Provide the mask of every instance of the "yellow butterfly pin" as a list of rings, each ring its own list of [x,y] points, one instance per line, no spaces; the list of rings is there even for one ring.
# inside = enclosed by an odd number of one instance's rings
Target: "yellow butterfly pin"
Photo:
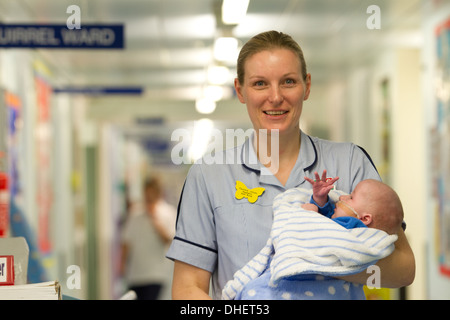
[[[236,199],[241,200],[239,199],[247,198],[250,203],[254,203],[257,201],[258,197],[262,195],[265,190],[265,188],[259,187],[251,189],[248,189],[246,185],[242,182],[237,180],[236,183],[236,191],[235,195]]]

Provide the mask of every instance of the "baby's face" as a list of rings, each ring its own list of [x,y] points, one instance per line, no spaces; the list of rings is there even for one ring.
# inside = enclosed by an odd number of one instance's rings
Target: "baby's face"
[[[358,212],[363,212],[366,197],[365,194],[367,192],[366,189],[362,183],[359,183],[350,195],[340,196],[339,200],[336,204],[336,208],[332,218],[347,216],[359,218]]]
[[[348,216],[356,218],[359,218],[359,216],[355,209],[349,205],[346,201],[340,200],[336,203],[336,205],[334,213],[331,218],[334,218]]]

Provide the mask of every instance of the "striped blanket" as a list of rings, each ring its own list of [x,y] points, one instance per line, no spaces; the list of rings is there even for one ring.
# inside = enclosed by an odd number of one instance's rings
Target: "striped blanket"
[[[234,278],[227,283],[222,292],[222,298],[228,300],[239,298],[242,290],[248,283],[264,274],[269,281],[267,288],[275,287],[284,279],[301,279],[302,275],[342,276],[362,272],[377,261],[391,254],[394,249],[394,243],[397,239],[397,235],[389,235],[383,231],[371,228],[364,228],[346,229],[332,220],[317,213],[303,209],[301,205],[309,202],[311,195],[311,190],[296,188],[290,189],[276,197],[273,204],[274,218],[270,236],[264,248],[249,262],[242,268],[235,273]],[[332,201],[337,201],[342,192],[333,189],[329,195]],[[259,299],[255,295],[253,299]],[[270,274],[269,279],[266,274]]]

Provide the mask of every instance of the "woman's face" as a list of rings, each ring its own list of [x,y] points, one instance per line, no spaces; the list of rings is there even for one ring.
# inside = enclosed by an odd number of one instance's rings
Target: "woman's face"
[[[239,83],[238,79],[235,80],[235,86],[238,98],[241,102],[246,104],[249,116],[255,130],[264,129],[279,129],[280,135],[292,133],[298,135],[299,129],[299,121],[302,110],[303,101],[307,99],[309,95],[311,83],[310,73],[305,82],[301,75],[301,67],[299,58],[291,50],[285,49],[274,49],[259,52],[249,57],[245,63],[245,69],[244,84]]]

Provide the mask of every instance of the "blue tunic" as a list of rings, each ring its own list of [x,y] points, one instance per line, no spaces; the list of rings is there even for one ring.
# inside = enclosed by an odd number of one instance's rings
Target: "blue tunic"
[[[227,281],[233,278],[233,274],[254,257],[265,245],[270,233],[273,217],[272,206],[275,196],[291,188],[299,187],[312,188],[304,178],[306,176],[314,179],[314,171],[321,172],[326,169],[329,176],[341,178],[335,183],[337,189],[350,193],[360,181],[367,179],[381,179],[369,156],[363,149],[351,143],[338,143],[311,137],[300,131],[301,137],[301,146],[297,160],[285,186],[260,163],[256,160],[256,154],[250,138],[242,145],[225,151],[214,159],[223,159],[223,161],[207,162],[203,160],[191,167],[185,182],[179,204],[176,235],[166,256],[170,259],[182,261],[212,273],[212,298],[220,299],[222,290]],[[261,187],[266,190],[253,204],[246,198],[236,199],[236,181],[241,181],[250,189]],[[343,280],[332,279],[333,283],[339,281],[342,288],[349,289],[348,298],[364,296],[362,286],[347,285]]]

